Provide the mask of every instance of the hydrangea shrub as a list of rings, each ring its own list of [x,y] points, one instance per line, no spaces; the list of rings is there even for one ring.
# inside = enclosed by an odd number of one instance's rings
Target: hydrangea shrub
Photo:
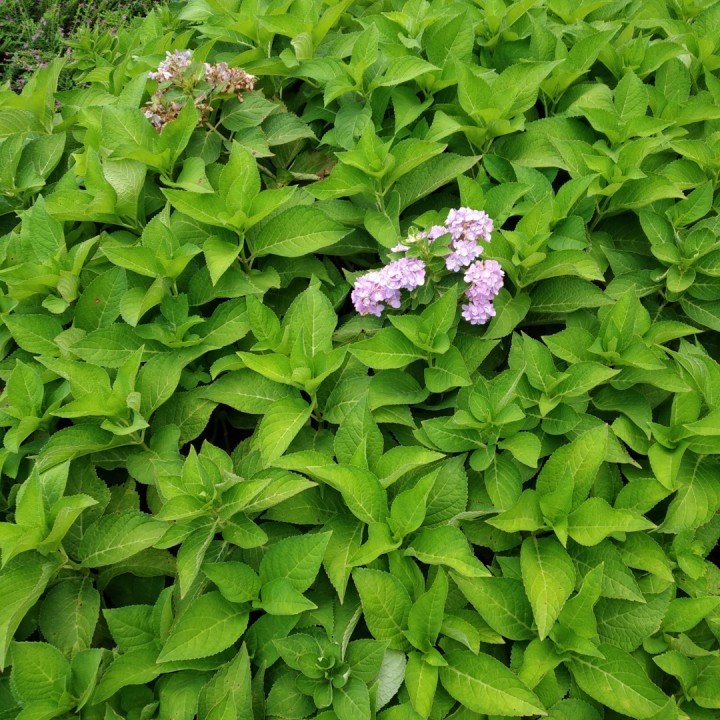
[[[83,720],[297,720],[489,720],[508,716],[563,720],[714,720],[720,711],[718,412],[720,400],[718,166],[717,2],[531,2],[190,0],[86,50],[79,86],[58,93],[59,59],[33,76],[20,94],[0,91],[0,720],[79,717]]]

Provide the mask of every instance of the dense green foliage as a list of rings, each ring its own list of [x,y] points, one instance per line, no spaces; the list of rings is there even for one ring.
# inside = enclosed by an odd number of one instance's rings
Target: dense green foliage
[[[61,60],[36,73],[20,95],[0,91],[0,379],[0,467],[0,718],[112,720],[315,718],[322,720],[464,720],[519,716],[572,720],[712,720],[720,710],[720,571],[709,557],[720,535],[720,364],[720,223],[717,195],[720,169],[720,3],[713,0],[409,0],[189,0],[178,14],[154,11],[140,26],[84,48],[83,87],[56,92]],[[460,318],[458,275],[419,288],[380,318],[355,314],[348,295],[357,276],[381,265],[408,230],[439,224],[457,206],[486,211],[496,224],[484,257],[499,261],[507,276],[490,323],[473,327]],[[158,84],[148,78],[169,52],[186,48],[196,61],[242,67],[259,79],[241,98],[187,80],[185,107],[157,133],[144,112]]]

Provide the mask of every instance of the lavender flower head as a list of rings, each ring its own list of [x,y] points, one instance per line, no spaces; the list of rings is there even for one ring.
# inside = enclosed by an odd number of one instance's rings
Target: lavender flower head
[[[358,278],[351,294],[351,298],[357,312],[363,316],[371,314],[379,317],[385,308],[383,303],[387,303],[392,307],[400,307],[400,294],[398,290],[391,290],[386,286],[383,271],[373,271]]]
[[[352,301],[357,312],[361,315],[371,314],[379,317],[385,308],[383,302],[394,308],[400,307],[400,289],[411,291],[425,282],[425,265],[423,261],[415,258],[402,258],[391,262],[379,270],[369,272],[357,279],[351,295]]]
[[[470,284],[465,293],[470,302],[462,306],[462,317],[473,325],[484,324],[495,315],[495,310],[491,300],[498,294],[504,283],[504,273],[498,262],[492,260],[474,262],[464,274],[464,280]]]
[[[469,284],[465,291],[468,302],[462,305],[462,318],[474,325],[484,324],[495,315],[493,300],[503,286],[504,273],[499,263],[493,260],[482,261],[476,260],[483,252],[484,248],[480,241],[489,242],[493,228],[493,221],[485,212],[466,208],[450,209],[444,225],[435,225],[425,231],[411,231],[407,238],[391,249],[392,253],[407,253],[420,240],[426,241],[415,254],[429,257],[427,247],[440,237],[449,234],[451,252],[444,256],[445,266],[451,272],[464,271],[464,280]],[[422,259],[405,256],[388,263],[385,267],[368,273],[358,278],[351,294],[352,303],[359,314],[380,316],[387,305],[396,308],[400,306],[400,290],[412,291],[426,282],[426,266]]]
[[[478,239],[482,239],[489,243],[493,227],[493,220],[483,211],[474,210],[469,208],[451,209],[445,223],[448,232],[450,232],[454,241],[462,239],[477,242]]]
[[[455,272],[470,265],[482,252],[483,248],[478,243],[479,238],[489,243],[494,223],[484,211],[479,211],[468,208],[451,209],[446,219],[446,232],[451,233],[453,252],[446,257],[446,266],[448,270]]]
[[[389,288],[394,290],[405,289],[411,291],[424,283],[425,277],[425,265],[423,261],[419,259],[406,257],[391,262],[380,271],[384,274],[385,283]]]
[[[482,252],[483,248],[475,242],[470,240],[457,240],[453,242],[454,252],[445,257],[446,265],[447,269],[454,272],[458,272],[461,268],[469,266]]]

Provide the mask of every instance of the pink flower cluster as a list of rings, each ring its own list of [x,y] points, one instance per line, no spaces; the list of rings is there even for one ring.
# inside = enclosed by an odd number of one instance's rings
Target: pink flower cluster
[[[483,251],[482,245],[478,244],[478,240],[490,241],[493,228],[493,221],[484,211],[480,211],[469,208],[450,209],[444,225],[434,225],[427,231],[417,233],[409,237],[406,242],[411,244],[418,239],[426,239],[431,243],[443,235],[450,234],[452,252],[445,257],[446,267],[453,272],[458,272],[461,268],[468,267]],[[392,248],[392,252],[406,252],[409,248],[408,244],[401,243]]]
[[[400,291],[403,289],[411,291],[423,284],[425,280],[425,264],[422,260],[414,258],[402,258],[391,262],[380,270],[372,271],[358,278],[351,294],[351,298],[357,312],[361,315],[371,314],[379,317],[384,309],[384,302],[394,308],[399,308],[401,300]]]
[[[466,208],[451,209],[443,225],[433,225],[429,230],[411,232],[405,240],[392,248],[391,253],[406,253],[422,239],[429,245],[442,236],[449,235],[451,252],[443,257],[448,271],[457,272],[466,267],[464,278],[469,285],[465,292],[469,302],[462,306],[462,317],[472,324],[483,324],[496,314],[492,302],[503,285],[504,272],[495,260],[477,261],[484,249],[479,241],[490,242],[494,222],[485,212]],[[395,308],[401,307],[400,289],[413,290],[425,282],[425,264],[423,260],[406,256],[391,262],[381,269],[367,273],[357,279],[351,295],[352,302],[359,314],[380,316],[386,305]]]
[[[479,211],[468,208],[451,209],[445,222],[446,232],[450,233],[452,238],[451,245],[454,251],[445,258],[447,269],[453,272],[457,272],[464,267],[468,267],[483,251],[483,246],[477,243],[481,239],[489,243],[493,226],[493,220],[483,211]]]
[[[495,297],[503,286],[504,273],[499,263],[493,260],[478,261],[469,266],[464,275],[464,280],[471,284],[464,293],[470,302],[462,306],[462,317],[471,324],[475,325],[484,324],[495,315],[495,309],[492,302]]]

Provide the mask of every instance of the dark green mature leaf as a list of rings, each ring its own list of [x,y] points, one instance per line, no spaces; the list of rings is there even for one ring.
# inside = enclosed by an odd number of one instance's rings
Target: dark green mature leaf
[[[295,206],[284,211],[263,225],[259,232],[251,234],[247,242],[254,256],[276,255],[284,257],[299,257],[333,245],[342,239],[349,232],[314,206]]]
[[[458,176],[475,165],[479,158],[475,156],[463,156],[447,153],[428,160],[420,166],[400,179],[396,185],[396,189],[400,197],[400,208],[403,209],[450,182]]]

